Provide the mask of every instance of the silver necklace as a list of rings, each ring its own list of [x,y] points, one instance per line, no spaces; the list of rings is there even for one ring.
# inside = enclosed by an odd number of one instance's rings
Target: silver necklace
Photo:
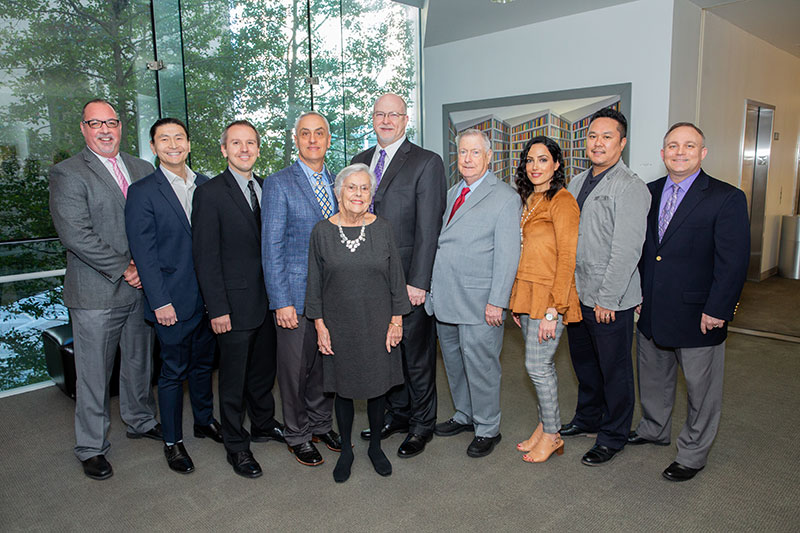
[[[365,229],[366,217],[363,218],[360,232],[359,236],[355,239],[347,239],[343,231],[340,220],[341,217],[337,217],[337,226],[341,241],[349,250],[352,254],[365,240]]]
[[[525,213],[524,213],[520,223],[520,237],[521,251],[524,247],[524,243],[523,228],[526,223],[532,214],[544,198],[544,193],[532,208],[528,209],[527,204],[525,207]]]

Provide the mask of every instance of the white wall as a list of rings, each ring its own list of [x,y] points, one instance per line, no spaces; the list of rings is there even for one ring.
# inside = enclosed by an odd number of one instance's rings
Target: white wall
[[[442,154],[442,105],[474,100],[630,82],[632,87],[629,141],[631,167],[646,182],[664,175],[659,153],[662,137],[668,126],[670,93],[670,77],[673,0],[641,0],[424,49],[425,76],[423,80],[425,147]]]
[[[670,125],[680,121],[697,122],[697,102],[700,52],[702,29],[701,25],[702,17],[702,9],[689,0],[675,0],[674,7],[672,38],[672,61],[671,66],[669,120]]]
[[[773,130],[780,133],[780,141],[773,141],[767,187],[765,228],[761,272],[766,272],[777,266],[778,259],[781,215],[792,214],[796,185],[798,149],[800,141],[800,59],[757,38],[711,13],[706,12],[703,33],[702,71],[700,90],[699,125],[706,134],[709,153],[704,163],[704,169],[711,175],[738,186],[741,182],[742,150],[745,108],[745,100],[750,99],[775,106]]]

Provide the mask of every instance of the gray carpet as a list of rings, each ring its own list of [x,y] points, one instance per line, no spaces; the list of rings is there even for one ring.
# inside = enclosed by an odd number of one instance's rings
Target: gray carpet
[[[148,440],[128,440],[114,400],[111,434],[114,477],[101,483],[87,479],[73,455],[72,401],[54,387],[1,399],[0,531],[220,531],[420,531],[463,530],[534,531],[555,529],[605,531],[797,531],[800,527],[800,492],[797,481],[800,470],[794,431],[800,424],[797,399],[800,364],[797,344],[732,334],[728,345],[723,419],[707,468],[690,482],[678,484],[663,480],[659,473],[674,459],[675,447],[631,446],[606,467],[588,468],[578,462],[593,441],[585,437],[566,439],[566,453],[538,466],[522,462],[514,444],[529,436],[535,421],[535,395],[523,368],[521,333],[512,326],[507,328],[503,359],[503,441],[490,457],[472,460],[465,453],[471,434],[434,439],[422,455],[402,461],[394,454],[403,437],[397,434],[384,443],[394,467],[393,476],[384,479],[375,474],[366,455],[366,443],[357,438],[352,479],[342,485],[334,484],[331,474],[337,455],[323,448],[326,464],[313,469],[299,465],[282,445],[273,442],[252,447],[266,474],[255,481],[237,477],[225,461],[222,445],[188,436],[185,441],[198,469],[187,477],[168,471],[159,443]],[[563,338],[557,357],[562,419],[569,422],[576,401],[576,382]],[[440,361],[439,374],[439,420],[451,416],[452,405]],[[686,414],[685,390],[681,382],[675,413],[674,441]],[[365,404],[357,402],[357,429],[366,425]],[[187,406],[184,427],[191,428],[191,416]]]
[[[794,280],[782,278],[775,276],[760,282],[746,281],[736,315],[731,325],[736,327],[800,337],[800,317],[798,317],[798,302],[800,302],[800,280]]]

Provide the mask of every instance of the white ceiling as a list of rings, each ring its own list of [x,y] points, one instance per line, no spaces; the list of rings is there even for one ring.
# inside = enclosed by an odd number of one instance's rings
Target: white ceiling
[[[429,47],[543,21],[629,2],[634,0],[518,0],[505,4],[498,4],[485,0],[428,0],[424,42],[424,47]],[[800,58],[800,0],[690,0],[695,4],[715,14],[750,33]],[[412,4],[411,0],[394,0]]]

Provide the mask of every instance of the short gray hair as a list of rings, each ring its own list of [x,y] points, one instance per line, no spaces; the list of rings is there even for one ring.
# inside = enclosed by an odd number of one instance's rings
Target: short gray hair
[[[328,133],[331,134],[331,131],[329,123],[326,117],[320,113],[316,111],[309,111],[303,113],[296,119],[293,130],[293,134],[297,135],[297,131],[300,121],[304,118],[312,115],[319,116],[324,122],[326,126]]]
[[[377,180],[374,172],[365,164],[361,163],[357,163],[348,166],[341,170],[336,176],[334,184],[334,193],[338,198],[341,194],[341,189],[346,179],[351,176],[358,173],[366,173],[370,179],[370,186],[371,196],[374,196],[377,186]]]
[[[488,152],[491,150],[491,144],[489,139],[485,132],[481,130],[474,128],[470,128],[459,133],[456,138],[456,143],[457,149],[459,149],[461,140],[465,137],[470,136],[479,136],[481,139],[485,148],[485,151]]]

